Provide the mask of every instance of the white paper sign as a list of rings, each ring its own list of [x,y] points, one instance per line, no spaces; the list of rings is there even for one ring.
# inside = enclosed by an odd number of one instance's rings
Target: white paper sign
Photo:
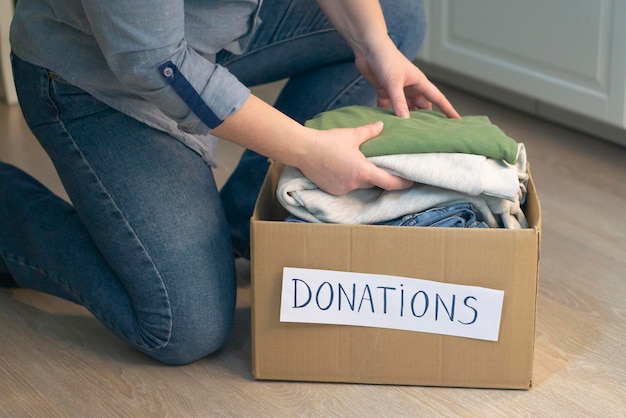
[[[492,341],[498,341],[504,294],[502,290],[444,283],[395,276],[284,267],[283,274],[280,322],[292,322],[349,325],[396,329],[457,336]]]

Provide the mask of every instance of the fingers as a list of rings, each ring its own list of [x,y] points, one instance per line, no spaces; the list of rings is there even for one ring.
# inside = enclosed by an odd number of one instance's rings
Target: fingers
[[[388,191],[395,190],[403,190],[408,188],[412,186],[413,182],[403,178],[395,176],[389,173],[384,170],[379,168],[372,164],[372,168],[369,174],[369,181],[372,186],[376,186]]]
[[[423,90],[419,85],[414,85],[406,88],[406,93],[404,88],[395,91],[397,95],[393,96],[386,91],[379,91],[377,102],[377,107],[387,108],[391,108],[398,117],[408,118],[411,110],[423,109],[432,110],[434,104],[442,113],[451,118],[462,118],[442,92],[438,90],[433,84],[428,81],[429,86]]]
[[[386,109],[390,108],[390,101],[388,97],[384,96],[383,96],[379,94],[377,97],[377,107]]]
[[[410,181],[393,175],[369,162],[363,157],[360,172],[357,188],[367,188],[375,186],[387,190],[401,190],[410,187],[413,183]],[[379,135],[383,129],[383,122],[379,121],[374,123],[355,128],[356,145],[359,146],[363,143]]]
[[[354,128],[347,128],[322,131],[315,131],[319,136],[316,142],[317,146],[311,149],[308,158],[304,160],[302,165],[298,167],[302,173],[322,190],[333,195],[344,195],[356,189],[379,187],[386,190],[400,190],[410,187],[413,183],[405,179],[395,176],[369,162],[359,149],[361,144],[379,135],[383,129],[383,123],[379,121],[369,124]]]
[[[365,125],[355,128],[355,138],[356,144],[360,146],[363,143],[379,135],[383,130],[384,125],[382,121],[378,121],[373,123]]]
[[[397,87],[399,88],[393,87],[388,92],[389,99],[388,100],[395,115],[402,118],[409,118],[410,116],[409,109],[403,86]]]
[[[451,118],[459,119],[461,117],[458,112],[454,109],[453,105],[449,102],[443,93],[429,81],[429,86],[424,92],[423,96],[417,98],[423,100],[429,101],[429,102],[436,105],[442,113]]]
[[[429,100],[422,96],[418,96],[414,101],[416,110],[417,109],[423,109],[432,110],[432,104]]]
[[[400,190],[408,188],[412,186],[413,182],[400,177],[395,176],[380,168],[368,161],[364,159],[365,169],[362,176],[362,180],[358,187],[361,188],[368,188],[374,186],[387,190]],[[383,122],[379,121],[372,124],[365,125],[357,128],[357,140],[358,145],[379,135],[383,129]],[[358,132],[360,129],[363,132]]]
[[[453,106],[442,93],[437,90],[439,94],[433,99],[430,100],[438,107],[441,112],[450,118],[459,119],[461,118],[460,114],[457,112]]]

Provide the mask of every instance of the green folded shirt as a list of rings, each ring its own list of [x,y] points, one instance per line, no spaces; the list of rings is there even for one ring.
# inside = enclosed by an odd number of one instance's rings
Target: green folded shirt
[[[378,136],[362,144],[360,148],[366,157],[397,154],[441,152],[474,154],[483,155],[491,158],[504,160],[512,164],[516,162],[518,150],[518,143],[508,136],[485,116],[467,116],[460,119],[451,119],[439,112],[426,110],[412,111],[408,119],[397,117],[389,110],[375,107],[357,106],[349,106],[321,113],[305,123],[307,127],[323,130],[338,128],[351,128],[379,121],[384,123],[383,132]]]

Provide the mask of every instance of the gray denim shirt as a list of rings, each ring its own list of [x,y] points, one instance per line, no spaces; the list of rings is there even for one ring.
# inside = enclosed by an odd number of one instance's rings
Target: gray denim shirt
[[[21,59],[48,69],[110,106],[155,128],[167,132],[201,154],[207,163],[215,166],[214,155],[216,140],[209,131],[241,106],[251,92],[224,68],[213,63],[215,54],[221,49],[240,54],[245,48],[257,24],[260,0],[19,0],[11,26],[10,39],[12,51]],[[177,83],[171,81],[172,68],[177,76]],[[210,122],[201,116],[211,114]]]

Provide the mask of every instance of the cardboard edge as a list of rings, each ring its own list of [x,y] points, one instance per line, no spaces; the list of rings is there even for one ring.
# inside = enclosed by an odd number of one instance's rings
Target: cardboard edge
[[[276,196],[277,185],[285,165],[274,160],[270,160],[270,166],[262,184],[259,195],[255,203],[252,216],[250,220],[250,254],[251,276],[251,330],[252,374],[255,379],[268,380],[260,377],[262,373],[259,369],[256,359],[255,352],[256,341],[255,336],[256,335],[255,328],[257,322],[255,319],[255,297],[256,293],[255,288],[257,282],[256,277],[256,270],[254,267],[256,263],[256,255],[255,246],[251,244],[255,241],[255,235],[258,228],[259,222],[273,222],[269,219],[280,219],[270,214],[277,208],[282,208]],[[287,212],[283,208],[286,217]]]
[[[527,165],[527,173],[529,174],[528,193],[532,197],[524,209],[524,212],[528,212],[528,216],[532,218],[532,222],[533,228],[537,237],[537,259],[535,289],[535,295],[534,299],[535,303],[534,310],[535,314],[533,331],[532,350],[532,360],[530,363],[530,374],[531,378],[528,384],[527,390],[531,389],[533,385],[532,377],[534,373],[534,361],[536,345],[537,320],[538,304],[539,277],[540,271],[542,218],[540,199],[530,169],[530,162]]]

